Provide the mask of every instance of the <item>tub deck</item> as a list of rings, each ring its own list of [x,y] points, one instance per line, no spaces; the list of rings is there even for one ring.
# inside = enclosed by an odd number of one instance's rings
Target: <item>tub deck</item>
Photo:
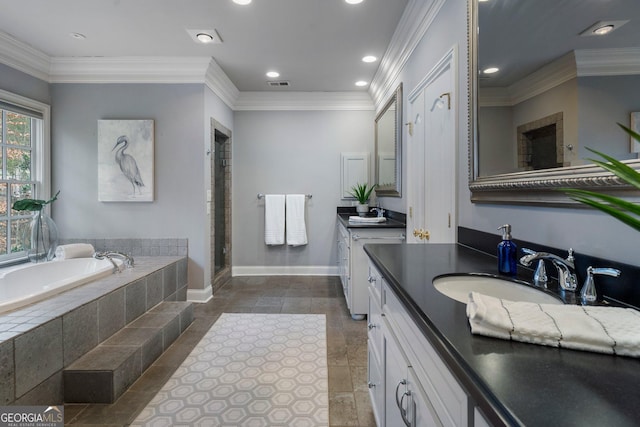
[[[162,301],[186,301],[187,281],[187,258],[183,256],[159,256],[155,257],[136,257],[135,267],[88,283],[41,301],[0,315],[0,378],[7,379],[0,388],[0,405],[21,404],[49,404],[62,403],[62,370],[135,319]]]

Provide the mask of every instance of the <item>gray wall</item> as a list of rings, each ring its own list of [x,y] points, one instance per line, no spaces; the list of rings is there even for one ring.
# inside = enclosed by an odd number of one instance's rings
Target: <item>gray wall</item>
[[[579,124],[580,154],[581,158],[594,158],[593,154],[587,151],[586,147],[601,151],[618,159],[625,159],[636,158],[636,154],[629,154],[630,141],[628,135],[621,130],[615,123],[619,122],[629,127],[631,112],[640,111],[640,97],[637,89],[640,85],[640,76],[636,75],[628,76],[584,77],[578,77]]]
[[[206,237],[205,174],[204,168],[205,146],[208,137],[205,133],[205,86],[201,84],[53,84],[52,89],[52,189],[61,190],[60,199],[53,205],[53,217],[63,238],[187,238],[189,242],[189,288],[203,289],[206,285],[204,271],[208,262]],[[101,119],[153,119],[155,127],[155,202],[141,203],[99,202],[97,198],[97,121]],[[214,110],[210,99],[208,110]]]
[[[47,104],[51,103],[49,84],[46,82],[2,64],[0,64],[0,89]]]
[[[233,256],[234,272],[257,273],[281,267],[294,267],[290,271],[305,273],[316,273],[332,269],[335,274],[336,258],[336,206],[349,203],[340,199],[340,152],[373,152],[374,126],[374,111],[238,111],[234,117],[233,152]],[[312,199],[307,202],[307,231],[309,244],[301,247],[275,246],[266,246],[264,242],[264,200],[257,200],[257,193],[298,193],[313,194]]]

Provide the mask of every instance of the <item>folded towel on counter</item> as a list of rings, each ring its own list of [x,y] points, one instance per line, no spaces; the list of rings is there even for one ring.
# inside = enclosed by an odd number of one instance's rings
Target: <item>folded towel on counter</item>
[[[305,218],[305,210],[306,196],[303,194],[288,194],[286,197],[286,234],[287,244],[293,246],[299,246],[308,244],[306,229]]]
[[[633,309],[614,307],[542,304],[509,301],[473,292],[469,296],[467,311],[472,333],[491,337],[557,347],[636,357],[640,357],[640,312]]]
[[[285,218],[285,196],[280,194],[267,194],[265,197],[265,244],[270,245],[280,245],[284,244]]]
[[[69,259],[76,258],[87,258],[92,257],[95,252],[93,245],[86,243],[73,243],[75,244],[60,245],[56,247],[55,253],[55,257],[59,260]]]
[[[367,217],[353,216],[349,216],[348,220],[351,222],[373,223],[377,223],[384,222],[388,219],[385,217]]]

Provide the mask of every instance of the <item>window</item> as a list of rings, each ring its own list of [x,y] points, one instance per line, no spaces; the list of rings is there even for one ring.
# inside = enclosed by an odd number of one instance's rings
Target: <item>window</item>
[[[0,263],[11,261],[25,257],[25,250],[29,248],[28,226],[31,219],[31,213],[16,211],[10,208],[15,201],[24,198],[46,199],[50,196],[49,169],[49,106],[11,93],[0,90]]]

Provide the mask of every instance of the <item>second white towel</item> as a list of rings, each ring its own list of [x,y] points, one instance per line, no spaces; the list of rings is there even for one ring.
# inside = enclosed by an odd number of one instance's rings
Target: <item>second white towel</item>
[[[286,196],[286,236],[287,244],[293,246],[299,246],[308,244],[306,229],[305,218],[305,210],[306,196],[303,194],[290,194]]]

